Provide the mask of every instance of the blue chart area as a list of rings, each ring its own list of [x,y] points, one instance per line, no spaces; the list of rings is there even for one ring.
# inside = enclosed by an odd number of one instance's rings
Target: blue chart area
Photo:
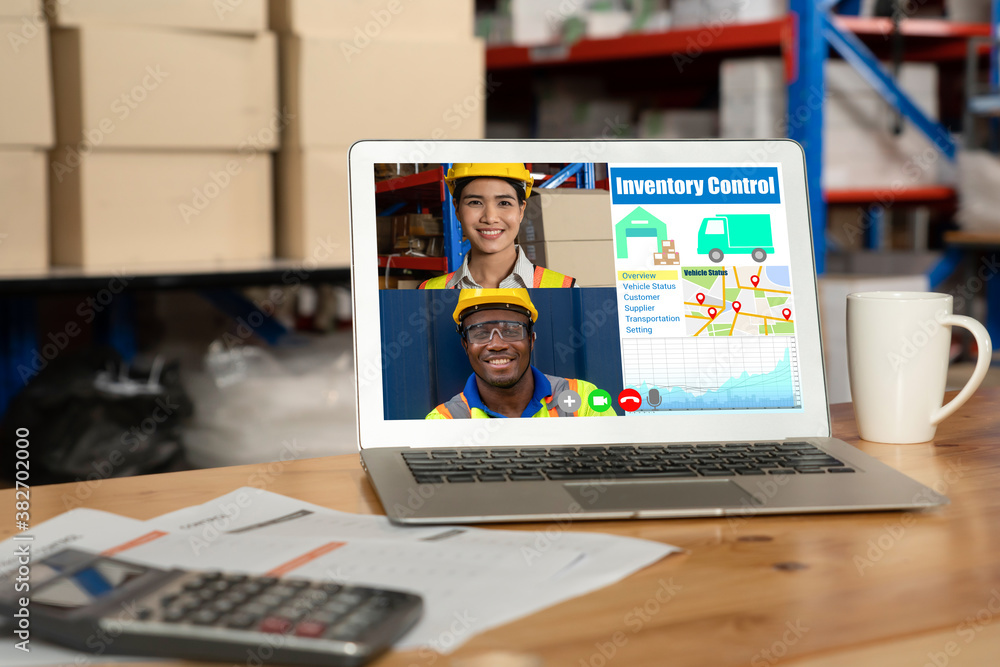
[[[801,407],[801,388],[794,337],[780,337],[626,339],[622,341],[624,385],[636,389],[644,401],[639,411],[750,410],[773,409],[793,409]]]

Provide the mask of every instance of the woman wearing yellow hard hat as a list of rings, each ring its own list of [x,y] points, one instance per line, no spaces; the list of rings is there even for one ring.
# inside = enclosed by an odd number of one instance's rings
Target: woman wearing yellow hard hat
[[[577,282],[573,278],[533,264],[515,243],[533,183],[531,174],[522,163],[455,163],[444,178],[453,197],[453,202],[464,236],[469,239],[471,247],[458,270],[428,280],[420,285],[420,289],[465,288],[507,288],[572,287]]]

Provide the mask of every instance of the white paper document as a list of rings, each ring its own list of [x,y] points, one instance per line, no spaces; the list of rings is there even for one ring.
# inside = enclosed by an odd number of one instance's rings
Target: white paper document
[[[247,486],[203,504],[158,517],[148,522],[159,529],[189,532],[196,543],[224,530],[247,536],[290,539],[306,534],[319,534],[342,540],[382,537],[402,543],[435,544],[458,554],[469,547],[485,548],[488,552],[514,554],[524,567],[518,573],[493,570],[487,561],[470,573],[443,568],[428,576],[395,578],[390,573],[380,573],[381,578],[362,580],[365,584],[405,588],[424,596],[426,605],[425,618],[395,646],[400,649],[429,647],[447,654],[478,633],[528,615],[549,606],[608,585],[680,549],[671,545],[638,539],[549,528],[544,531],[514,531],[451,526],[410,527],[394,525],[384,516],[345,513]],[[441,611],[432,604],[443,591],[451,591],[450,608]],[[322,576],[321,572],[309,575],[302,569],[301,576]]]
[[[544,531],[489,530],[459,526],[400,527],[381,516],[349,514],[247,486],[200,505],[190,507],[147,521],[138,521],[99,511],[76,509],[35,527],[32,557],[37,560],[65,546],[90,550],[156,567],[226,571],[296,577],[407,590],[422,595],[426,607],[421,621],[395,646],[399,649],[429,648],[442,653],[451,652],[474,635],[617,581],[679,549],[662,543],[593,533],[572,532],[550,527]],[[41,662],[6,643],[0,647],[0,664],[10,667],[73,663],[77,653],[45,646],[51,662]],[[0,571],[14,565],[13,561],[0,560]],[[13,553],[11,540],[6,541],[3,554]]]

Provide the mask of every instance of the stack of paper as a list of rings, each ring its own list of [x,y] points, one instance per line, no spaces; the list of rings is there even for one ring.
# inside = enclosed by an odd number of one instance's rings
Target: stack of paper
[[[142,522],[96,510],[76,509],[39,525],[34,531],[33,556],[35,560],[66,547],[85,549],[152,566],[290,576],[408,590],[422,595],[426,604],[423,619],[395,647],[399,649],[428,648],[448,654],[476,634],[621,579],[679,549],[666,544],[630,538],[549,529],[544,532],[488,530],[456,526],[402,527],[391,524],[385,517],[344,513],[248,486],[211,501]],[[11,642],[0,647],[0,664],[10,667],[73,662],[77,655],[68,650],[39,646],[33,641],[31,655],[15,650]],[[0,561],[0,573],[17,565],[13,559]]]

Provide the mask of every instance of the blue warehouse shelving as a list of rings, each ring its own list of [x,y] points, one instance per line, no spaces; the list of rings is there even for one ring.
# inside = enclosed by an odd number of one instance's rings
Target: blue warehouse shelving
[[[871,48],[883,49],[896,28],[905,40],[904,60],[929,62],[960,61],[966,57],[969,39],[990,36],[990,25],[957,23],[941,19],[902,19],[896,26],[890,18],[855,17],[859,3],[854,0],[790,0],[790,10],[785,17],[761,23],[712,26],[712,41],[698,40],[706,28],[694,27],[653,34],[634,34],[612,39],[586,39],[561,48],[501,46],[489,48],[487,55],[487,71],[502,73],[528,73],[581,72],[581,68],[626,61],[646,64],[654,72],[656,60],[688,55],[692,42],[699,45],[698,56],[734,57],[776,53],[784,57],[788,87],[789,136],[805,146],[817,267],[821,274],[825,267],[825,241],[826,207],[829,203],[876,204],[881,194],[878,190],[823,190],[821,186],[822,170],[822,109],[809,104],[810,95],[822,97],[825,90],[824,63],[831,48],[854,67],[889,102],[931,139],[949,159],[955,156],[955,144],[949,132],[935,120],[926,117],[896,85]],[[893,190],[893,202],[910,205],[949,205],[955,202],[954,190],[944,185]],[[943,265],[934,272],[933,277],[949,273]],[[956,256],[947,255],[948,266],[954,268]]]

